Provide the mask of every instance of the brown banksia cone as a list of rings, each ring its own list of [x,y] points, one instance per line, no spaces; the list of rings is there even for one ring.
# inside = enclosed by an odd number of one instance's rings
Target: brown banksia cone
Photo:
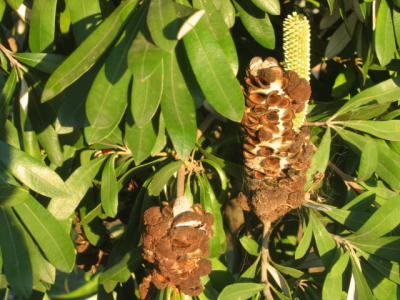
[[[143,236],[143,257],[149,264],[149,275],[145,277],[139,288],[141,299],[151,299],[151,290],[152,286],[158,289],[163,289],[169,286],[177,289],[187,295],[192,296],[197,296],[202,292],[203,287],[200,281],[200,277],[211,273],[211,263],[205,258],[208,253],[208,241],[212,234],[213,216],[202,209],[200,205],[194,205],[192,209],[180,213],[174,216],[172,208],[168,206],[161,208],[157,206],[148,208],[144,214],[144,218],[145,230]]]
[[[294,71],[286,71],[282,69],[274,58],[268,58],[264,60],[256,56],[251,61],[247,71],[245,91],[246,105],[244,116],[242,121],[243,137],[243,151],[246,179],[247,197],[242,197],[243,207],[247,209],[252,209],[262,222],[272,222],[286,214],[289,210],[299,207],[305,200],[305,194],[303,188],[306,181],[306,172],[310,164],[313,147],[309,140],[309,130],[303,127],[299,128],[294,126],[295,117],[304,111],[308,100],[311,95],[311,89],[307,80],[301,77]]]

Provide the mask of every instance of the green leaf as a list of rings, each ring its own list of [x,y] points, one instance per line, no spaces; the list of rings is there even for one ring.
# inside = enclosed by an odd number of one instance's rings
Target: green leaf
[[[15,68],[13,68],[10,73],[1,91],[0,96],[0,131],[3,136],[4,127],[5,122],[6,124],[7,114],[8,116],[9,105],[15,92],[18,80],[17,73]]]
[[[391,9],[387,1],[388,0],[381,0],[377,14],[375,34],[375,49],[377,57],[379,61],[380,65],[384,66],[388,64],[394,57],[396,51],[396,47],[395,34],[393,25]]]
[[[213,0],[215,7],[218,9],[222,16],[224,21],[228,28],[232,28],[235,23],[236,12],[234,7],[231,1],[229,0]]]
[[[184,41],[185,47],[189,60],[198,82],[209,103],[212,105],[215,110],[224,116],[234,121],[240,121],[242,118],[244,107],[243,93],[239,84],[231,70],[227,60],[226,55],[222,49],[219,42],[214,37],[213,31],[211,31],[209,25],[204,18],[185,36]]]
[[[249,1],[247,0],[241,0],[239,1],[234,1],[235,6],[239,13],[241,21],[246,29],[250,34],[259,44],[268,49],[275,49],[275,36],[274,29],[268,16],[268,15],[260,10]]]
[[[126,29],[122,34],[118,41],[114,46],[110,54],[101,68],[95,79],[89,92],[86,104],[86,114],[92,128],[102,129],[109,128],[110,134],[121,120],[127,106],[127,100],[129,83],[131,79],[131,75],[128,69],[126,60],[128,51],[133,39],[137,33],[144,17],[144,8],[130,18],[127,23]],[[84,134],[89,141],[95,142],[93,138],[88,138],[88,134]],[[97,137],[97,141],[102,140],[105,136],[103,138]]]
[[[104,155],[83,164],[74,171],[66,181],[66,185],[73,193],[66,197],[55,197],[49,202],[48,209],[53,216],[60,220],[66,219],[71,216],[74,211],[92,184],[93,179],[97,174],[103,162],[107,156]]]
[[[179,160],[180,161],[175,161],[168,164],[162,167],[154,176],[148,187],[148,192],[150,196],[158,196],[164,187],[172,176],[179,168],[182,164],[184,162]]]
[[[281,10],[280,8],[280,4],[279,0],[251,0],[256,6],[265,12],[270,14],[273,15],[280,15]]]
[[[59,176],[59,175],[40,161],[9,145],[1,141],[0,142],[0,162],[9,172],[23,183],[33,190],[48,197],[55,197],[60,196],[67,197],[69,192],[63,180]]]
[[[205,175],[201,175],[197,177],[199,185],[200,201],[203,209],[213,214],[214,219],[213,228],[213,235],[209,241],[209,257],[218,257],[226,251],[227,244],[226,243],[226,239],[221,211],[221,205],[218,201],[216,197],[212,187]]]
[[[327,300],[331,299],[332,295],[340,295],[342,292],[342,278],[349,261],[349,251],[342,254],[339,250],[339,257],[328,272],[324,281],[322,292],[322,299]]]
[[[370,265],[366,264],[362,264],[362,269],[367,281],[373,292],[373,293],[377,300],[381,300],[394,299],[398,298],[398,285],[391,281],[386,278],[379,273],[374,270]]]
[[[250,255],[257,256],[259,255],[259,246],[257,242],[250,238],[246,236],[242,236],[239,240],[242,246]]]
[[[142,127],[152,119],[158,109],[163,91],[164,66],[163,59],[164,52],[147,40],[143,34],[139,33],[132,44],[128,54],[128,63],[130,68],[134,75],[131,102],[131,112],[137,126]]]
[[[400,189],[400,168],[396,162],[400,159],[400,155],[396,153],[392,150],[386,145],[376,142],[375,141],[375,145],[378,153],[379,160],[376,169],[376,173],[392,187],[395,189]],[[338,133],[345,141],[354,146],[362,151],[369,140],[363,136],[354,133],[350,131],[345,130],[335,127],[335,129]]]
[[[252,265],[241,274],[239,279],[238,282],[252,280],[255,278],[257,270],[257,267],[261,257],[260,255],[252,264]]]
[[[335,6],[335,0],[327,0],[329,8],[330,13],[332,16]]]
[[[25,53],[14,53],[13,55],[17,60],[26,65],[36,69],[43,72],[50,74],[63,62],[65,58],[63,55],[47,53],[31,53],[27,52]]]
[[[95,275],[89,280],[79,287],[67,293],[63,294],[52,294],[51,297],[55,299],[73,299],[82,298],[86,299],[88,298],[84,296],[88,296],[94,293],[98,290],[99,284],[98,286],[100,275],[101,274],[96,274],[98,275]]]
[[[121,3],[107,19],[99,26],[95,30],[56,70],[50,77],[45,86],[42,96],[42,102],[48,101],[60,93],[78,79],[89,70],[110,45],[120,31],[127,18],[138,2],[137,0],[128,0]]]
[[[330,266],[336,247],[336,243],[335,242],[329,233],[326,229],[321,223],[314,213],[310,209],[310,224],[313,229],[313,233],[317,248],[323,262],[326,267]]]
[[[236,75],[238,71],[238,57],[233,39],[228,28],[225,23],[220,12],[216,8],[213,2],[209,0],[196,0],[192,3],[195,8],[204,9],[206,12],[201,21],[203,25],[206,24],[212,36],[219,44],[224,53],[228,63],[230,66],[234,75]],[[197,26],[201,26],[199,23]]]
[[[133,155],[136,165],[138,165],[144,160],[149,157],[154,146],[157,138],[152,122],[149,122],[142,127],[139,127],[136,123],[132,126],[126,126],[125,131],[125,137],[126,143],[128,147],[131,151]]]
[[[147,22],[152,38],[156,45],[163,49],[167,51],[173,50],[177,43],[177,33],[179,29],[177,21],[178,16],[176,11],[174,2],[171,0],[151,0],[147,18]]]
[[[361,238],[371,238],[371,239],[382,236],[390,232],[400,224],[400,218],[397,217],[400,215],[400,197],[396,197],[390,199],[376,211],[373,214],[353,236]],[[384,220],[384,222],[381,221]]]
[[[335,56],[340,54],[351,40],[356,26],[357,20],[357,15],[353,12],[346,21],[341,24],[336,30],[331,37],[325,50],[325,55],[327,58],[331,58]]]
[[[105,270],[100,276],[100,283],[103,283],[109,280],[112,280],[121,282],[125,282],[131,275],[131,270],[141,262],[141,248],[134,248],[133,250],[127,253],[115,264]]]
[[[75,249],[69,235],[55,218],[40,204],[32,197],[29,201],[26,201],[15,206],[14,208],[24,224],[28,229],[39,246],[50,262],[59,270],[65,272],[69,272],[73,269],[75,262]]]
[[[30,24],[29,37],[29,46],[32,52],[41,52],[45,51],[48,52],[54,40],[55,28],[56,9],[57,5],[57,0],[35,0],[33,4]]]
[[[5,183],[0,183],[0,206],[3,206],[10,207],[26,201],[31,198],[31,196],[27,190],[23,188]]]
[[[163,92],[161,102],[161,106],[162,114],[164,118],[167,130],[176,151],[181,158],[187,157],[195,144],[197,128],[196,121],[196,114],[193,100],[187,88],[178,65],[176,58],[174,54],[168,54],[164,56],[165,68],[165,74],[163,84]]]
[[[310,167],[307,171],[306,175],[307,177],[307,183],[304,187],[304,190],[308,190],[312,186],[313,182],[313,177],[316,173],[320,173],[324,174],[329,161],[331,144],[331,132],[329,127],[328,127],[323,137],[317,150],[313,155]]]
[[[154,155],[162,151],[166,145],[167,140],[165,130],[165,123],[162,115],[160,113],[159,119],[159,123],[157,135],[153,148],[151,151],[151,155],[155,156]]]
[[[392,10],[393,21],[393,25],[395,33],[396,41],[397,41],[397,45],[399,48],[400,42],[400,11],[397,9],[392,9],[391,12]]]
[[[400,250],[400,237],[383,237],[371,239],[369,238],[359,238],[356,236],[351,235],[346,238],[351,244],[360,249],[370,254],[373,254],[382,258],[389,260],[400,262],[400,258],[398,254]]]
[[[365,120],[351,120],[349,121],[337,121],[336,123],[350,128],[369,133],[370,134],[386,140],[400,141],[400,120],[379,121]]]
[[[82,43],[93,31],[97,26],[102,19],[101,11],[100,6],[98,0],[91,1],[71,0],[66,1],[71,20],[72,25],[72,29],[75,40],[78,45]]]
[[[115,217],[118,211],[118,185],[114,167],[115,159],[115,155],[112,155],[108,160],[104,167],[102,174],[101,183],[101,201],[103,209],[106,215],[110,217]]]
[[[244,300],[249,298],[255,295],[259,292],[262,291],[265,286],[264,284],[260,283],[235,283],[225,287],[219,295],[217,299],[218,300],[233,300],[231,299],[240,300]]]
[[[363,270],[360,270],[360,268],[357,264],[355,260],[359,258],[355,258],[352,256],[350,256],[351,260],[352,268],[352,273],[354,277],[355,281],[356,289],[357,299],[374,300],[375,298],[373,295],[371,290],[363,274]]]
[[[366,253],[362,253],[362,256],[365,258],[369,265],[373,266],[375,269],[377,271],[397,284],[400,284],[400,267],[398,263],[391,262],[387,260],[381,258],[374,255],[371,255]]]
[[[367,142],[368,146],[369,147],[365,147],[361,153],[360,162],[358,170],[358,179],[361,180],[365,180],[371,177],[376,170],[378,163],[379,158],[378,157],[378,153],[374,142],[372,138],[367,137],[365,137],[371,141]]]
[[[399,100],[400,86],[400,77],[396,77],[384,81],[369,88],[364,90],[352,98],[343,105],[331,118],[332,120],[341,115],[347,112],[360,109],[359,108],[367,105],[388,103]]]
[[[28,297],[32,291],[32,267],[25,239],[17,218],[11,209],[9,208],[0,207],[0,246],[3,258],[3,269],[7,279],[14,291],[18,294],[24,297]]]
[[[302,237],[295,251],[295,258],[296,260],[302,258],[307,252],[310,246],[312,238],[312,233],[313,233],[311,224],[308,224],[305,229]]]

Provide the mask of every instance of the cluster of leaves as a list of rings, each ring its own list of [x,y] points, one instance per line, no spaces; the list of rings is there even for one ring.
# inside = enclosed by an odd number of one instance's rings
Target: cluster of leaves
[[[214,235],[210,242],[211,274],[203,278],[205,290],[197,299],[261,299],[264,285],[259,283],[261,227],[254,215],[249,214],[243,223],[243,214],[233,200],[242,187],[242,172],[238,123],[242,117],[244,102],[240,82],[249,59],[254,56],[272,56],[282,59],[281,32],[283,18],[295,9],[309,16],[313,32],[313,95],[307,125],[313,126],[313,140],[318,147],[308,174],[311,198],[306,207],[275,224],[269,244],[272,262],[268,267],[273,293],[277,299],[331,299],[333,294],[346,299],[398,299],[400,238],[399,226],[400,200],[400,106],[399,48],[400,42],[400,13],[398,0],[350,1],[334,0],[281,2],[277,0],[123,0],[0,0],[0,272],[0,294],[6,300],[10,292],[27,299],[76,298],[94,294],[100,299],[137,299],[138,286],[146,271],[140,253],[143,210],[176,198],[176,172],[184,164],[186,168],[185,195],[190,201],[198,202],[215,216]],[[191,299],[170,289],[159,292],[157,299]],[[76,263],[90,271],[77,289],[66,288],[83,275],[74,267]],[[85,242],[85,248],[74,247],[78,237]]]

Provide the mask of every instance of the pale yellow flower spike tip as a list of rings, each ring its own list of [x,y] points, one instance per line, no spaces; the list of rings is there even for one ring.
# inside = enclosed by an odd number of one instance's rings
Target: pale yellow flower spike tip
[[[283,23],[283,43],[285,66],[286,71],[291,70],[296,72],[301,77],[309,81],[310,79],[310,25],[308,20],[304,15],[294,12],[286,17]],[[295,119],[293,121],[294,127],[297,131],[303,125],[308,105],[306,105],[304,110],[296,115]]]

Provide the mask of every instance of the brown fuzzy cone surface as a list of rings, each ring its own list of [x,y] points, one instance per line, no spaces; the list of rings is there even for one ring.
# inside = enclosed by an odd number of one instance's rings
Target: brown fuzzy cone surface
[[[158,207],[151,207],[145,211],[144,216],[145,231],[143,238],[143,256],[145,260],[151,264],[151,272],[143,281],[139,288],[142,299],[152,299],[149,290],[152,284],[158,289],[163,289],[168,286],[175,288],[190,296],[197,296],[202,292],[203,288],[199,278],[211,272],[211,263],[205,258],[208,253],[208,241],[212,234],[213,217],[210,213],[206,213],[199,205],[194,205],[192,210],[181,213],[174,218],[171,207],[167,206],[162,208]]]
[[[313,152],[313,147],[309,140],[309,132],[307,128],[303,128],[296,130],[293,126],[293,121],[296,115],[304,110],[307,102],[311,95],[311,89],[308,81],[298,76],[296,72],[291,71],[285,72],[278,64],[274,58],[267,58],[264,62],[261,58],[257,57],[251,60],[247,73],[245,93],[246,97],[246,107],[242,122],[243,136],[243,152],[247,185],[247,197],[241,195],[243,208],[247,210],[252,209],[263,222],[272,222],[283,216],[290,210],[301,206],[304,201],[305,195],[303,188],[306,181],[305,173],[309,166]]]

